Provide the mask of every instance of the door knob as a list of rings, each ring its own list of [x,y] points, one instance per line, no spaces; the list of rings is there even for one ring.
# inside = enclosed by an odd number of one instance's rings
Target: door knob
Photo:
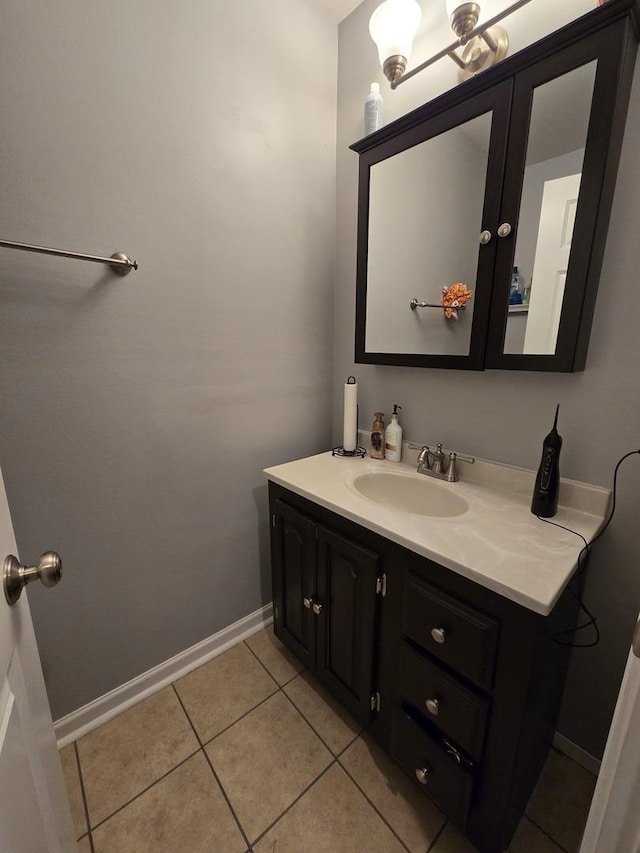
[[[60,556],[55,551],[48,551],[41,555],[36,566],[30,567],[21,565],[15,556],[9,555],[5,558],[3,568],[3,584],[5,597],[9,605],[15,604],[18,600],[24,587],[33,580],[40,579],[43,584],[48,587],[53,587],[60,581],[62,573],[62,562]]]
[[[313,604],[313,600],[309,598],[305,597],[304,599],[303,597],[303,604],[306,609],[310,609],[311,608]]]
[[[322,605],[317,603],[313,603],[312,607],[313,611],[316,615],[320,615],[322,611]]]
[[[512,227],[510,223],[506,222],[499,226],[497,232],[500,238],[504,238],[509,236],[512,231]]]
[[[488,230],[483,230],[480,235],[480,241],[481,245],[486,245],[490,242],[492,238],[492,233]]]

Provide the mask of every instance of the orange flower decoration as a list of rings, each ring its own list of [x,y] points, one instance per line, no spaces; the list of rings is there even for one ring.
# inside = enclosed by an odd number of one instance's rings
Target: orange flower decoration
[[[462,283],[454,283],[448,287],[444,287],[442,291],[442,302],[445,309],[445,319],[458,320],[458,310],[463,310],[468,302],[473,296],[473,291],[468,290],[466,286]]]

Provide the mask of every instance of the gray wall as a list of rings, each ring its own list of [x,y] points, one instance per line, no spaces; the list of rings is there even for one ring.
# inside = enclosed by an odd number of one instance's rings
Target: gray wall
[[[1,237],[107,255],[119,249],[137,258],[141,269],[122,279],[97,265],[0,250],[0,459],[22,559],[31,561],[49,547],[61,551],[65,568],[64,580],[56,590],[32,589],[29,594],[54,718],[69,712],[259,608],[270,600],[265,466],[325,449],[330,441],[332,314],[335,244],[336,21],[309,2],[239,0],[161,4],[151,2],[10,0],[4,7],[0,41],[0,171]]]
[[[375,47],[369,40],[367,23],[376,1],[366,0],[339,27],[338,148],[337,218],[338,242],[335,317],[335,389],[351,373],[359,379],[360,427],[369,428],[374,410],[389,412],[393,402],[401,402],[405,438],[423,442],[442,441],[445,445],[483,457],[537,469],[543,436],[548,432],[556,403],[561,402],[560,431],[565,440],[560,466],[565,477],[609,486],[616,460],[627,451],[640,448],[640,397],[637,390],[640,364],[640,302],[636,296],[640,254],[640,197],[636,189],[640,186],[640,66],[635,81],[586,371],[572,376],[499,371],[473,372],[353,365],[357,195],[357,156],[347,146],[362,135],[362,105],[371,80],[380,80],[387,122],[455,84],[455,66],[444,60],[391,92],[379,69]],[[585,600],[598,616],[603,639],[595,649],[574,650],[559,725],[560,732],[594,755],[601,755],[640,603],[640,578],[636,532],[640,501],[638,489],[639,457],[631,457],[620,471],[617,515],[608,532],[594,549]],[[510,18],[508,29],[515,49],[594,6],[585,2],[533,4]],[[451,40],[444,11],[425,4],[422,28],[412,62],[418,63]],[[340,435],[342,396],[336,391],[334,398],[334,438]]]

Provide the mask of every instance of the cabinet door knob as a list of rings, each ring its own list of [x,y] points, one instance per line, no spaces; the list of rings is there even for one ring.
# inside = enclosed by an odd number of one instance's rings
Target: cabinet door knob
[[[306,609],[310,609],[311,608],[313,604],[313,600],[307,597],[303,598],[303,604]]]
[[[434,716],[438,716],[439,712],[439,700],[435,698],[431,698],[426,700],[425,705],[430,714]]]
[[[426,785],[428,781],[428,776],[429,770],[425,766],[421,768],[415,768],[415,775],[417,779],[422,785]]]
[[[313,603],[312,606],[313,611],[316,615],[320,615],[322,611],[322,605],[317,603]]]
[[[439,627],[431,629],[431,636],[434,641],[439,644],[444,644],[446,640],[446,633],[443,627]]]
[[[486,245],[491,241],[492,237],[492,233],[488,230],[483,230],[480,235],[479,241],[481,245]]]
[[[497,233],[498,233],[499,237],[503,238],[507,237],[511,234],[512,230],[512,226],[507,221],[499,226]]]

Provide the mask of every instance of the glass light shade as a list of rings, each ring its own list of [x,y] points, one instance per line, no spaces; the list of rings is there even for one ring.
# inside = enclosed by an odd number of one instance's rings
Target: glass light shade
[[[451,18],[456,10],[468,0],[446,0],[446,12],[449,19]]]
[[[478,21],[481,9],[478,0],[446,0],[446,11],[452,28],[456,35],[465,43],[468,35],[474,28]]]
[[[377,44],[380,63],[382,66],[388,57],[398,55],[403,56],[408,60],[410,55],[413,41],[421,19],[421,8],[416,0],[386,0],[375,10],[370,19],[369,28],[372,39]]]

